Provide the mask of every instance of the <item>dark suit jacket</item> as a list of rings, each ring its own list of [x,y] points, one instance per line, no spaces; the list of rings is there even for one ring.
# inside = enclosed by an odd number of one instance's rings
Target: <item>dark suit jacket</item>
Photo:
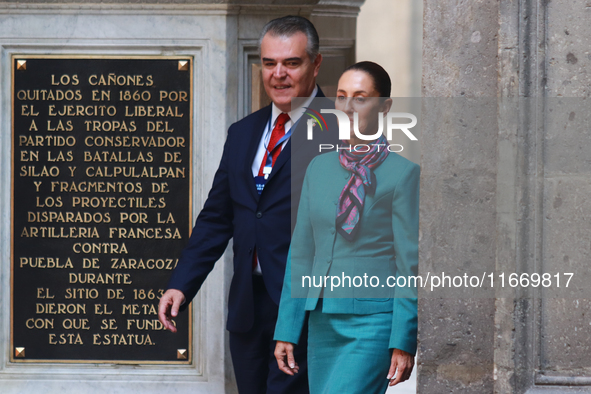
[[[229,297],[227,329],[234,332],[247,332],[253,324],[252,260],[256,248],[267,291],[275,303],[279,305],[292,229],[291,219],[292,203],[297,208],[305,168],[316,152],[319,140],[315,137],[316,150],[305,148],[306,124],[304,117],[298,123],[290,139],[278,157],[261,196],[257,192],[251,168],[258,145],[271,114],[270,105],[234,123],[229,129],[221,161],[205,204],[197,219],[189,241],[167,286],[182,291],[186,298],[185,308],[201,287],[205,279],[225,250],[229,240],[233,237],[234,270]],[[336,141],[337,127],[333,126],[331,135],[319,133],[321,139]],[[298,163],[292,174],[292,144],[296,152],[301,150],[302,154],[298,154]],[[319,89],[317,97],[325,97]]]

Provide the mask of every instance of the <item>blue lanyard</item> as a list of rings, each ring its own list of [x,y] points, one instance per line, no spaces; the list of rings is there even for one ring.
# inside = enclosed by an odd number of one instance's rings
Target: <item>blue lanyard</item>
[[[266,145],[265,144],[265,149],[267,153],[267,159],[263,170],[265,177],[266,178],[267,178],[272,168],[272,157],[271,153],[268,149],[268,141]],[[287,133],[283,136],[279,140],[274,147],[274,148],[279,146],[288,139],[290,138],[293,127],[293,124],[292,126]],[[270,118],[267,125],[267,130],[271,130],[272,133],[271,124],[271,118]],[[269,139],[270,141],[270,137],[269,135]]]

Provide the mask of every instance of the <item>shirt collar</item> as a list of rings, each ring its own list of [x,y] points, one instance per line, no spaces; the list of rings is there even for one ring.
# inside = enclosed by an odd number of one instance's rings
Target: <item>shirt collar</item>
[[[291,125],[295,124],[304,113],[305,111],[305,107],[308,107],[316,96],[318,92],[318,87],[316,84],[311,95],[298,107],[287,113],[290,117]],[[273,128],[278,117],[282,112],[273,102],[272,107],[272,113],[271,124]]]

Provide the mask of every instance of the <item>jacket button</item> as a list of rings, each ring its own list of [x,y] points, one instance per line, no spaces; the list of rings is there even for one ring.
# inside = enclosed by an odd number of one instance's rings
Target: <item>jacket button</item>
[[[332,233],[330,234],[335,234],[335,228],[331,228],[330,232]]]
[[[332,261],[332,259],[330,258],[327,259],[327,264],[330,264]]]
[[[259,218],[260,219],[263,215],[261,211],[258,211],[256,214],[256,218]]]
[[[346,174],[345,174],[344,178],[347,179],[349,179],[351,176],[352,175],[348,173]]]

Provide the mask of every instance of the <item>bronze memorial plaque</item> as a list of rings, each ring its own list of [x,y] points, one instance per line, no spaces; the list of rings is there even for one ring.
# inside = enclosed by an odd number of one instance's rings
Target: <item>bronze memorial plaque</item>
[[[13,56],[12,87],[13,118],[12,133],[12,197],[11,362],[169,363],[191,363],[191,315],[183,314],[175,321],[180,332],[173,334],[164,330],[157,317],[157,303],[190,233],[191,221],[192,58],[183,57],[122,57]]]

